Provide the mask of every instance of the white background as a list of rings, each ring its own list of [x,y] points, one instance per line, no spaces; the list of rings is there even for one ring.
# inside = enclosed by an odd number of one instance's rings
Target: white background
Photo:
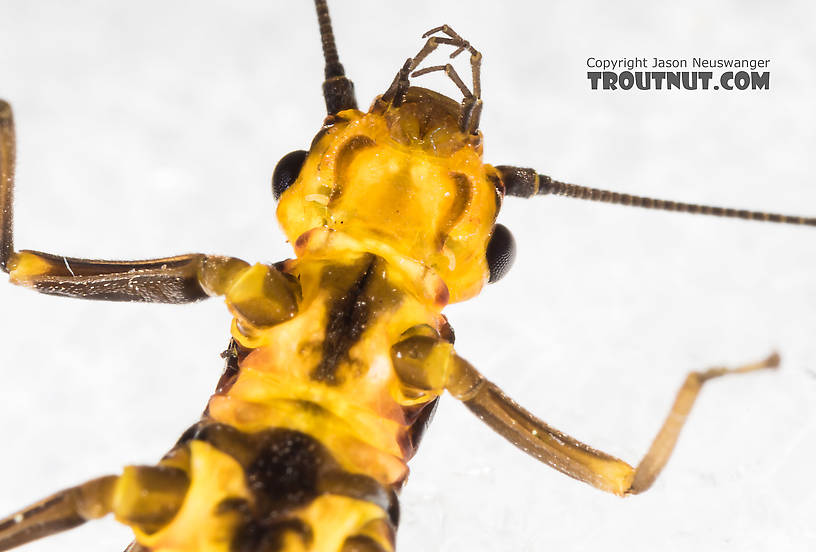
[[[600,493],[533,461],[494,434],[448,396],[416,459],[402,500],[401,551],[618,550],[814,550],[816,494],[812,465],[816,446],[816,230],[648,212],[557,198],[507,199],[500,220],[514,231],[520,251],[514,270],[476,300],[448,309],[460,352],[535,414],[594,446],[636,463],[647,448],[687,370],[757,360],[777,348],[784,358],[781,371],[717,381],[706,388],[667,469],[649,494],[624,500]],[[315,16],[310,2],[54,1],[0,0],[0,96],[13,103],[18,129],[17,243],[20,247],[90,258],[142,258],[188,252],[226,253],[254,261],[275,261],[291,255],[275,220],[268,178],[281,155],[307,146],[322,122],[322,68]],[[333,2],[339,51],[364,107],[389,84],[402,62],[420,48],[422,31],[449,23],[485,53],[483,71],[485,152],[488,163],[532,166],[561,180],[672,199],[816,216],[813,4],[809,2],[500,2]],[[0,288],[0,512],[9,512],[62,488],[133,463],[153,463],[195,421],[220,374],[230,319],[219,300],[188,306],[109,304],[52,298],[3,284]],[[770,92],[609,92],[589,91],[585,62],[588,56],[772,58]],[[108,519],[28,546],[29,551],[116,551],[129,541],[128,531]],[[420,83],[454,93],[446,83],[428,77]]]

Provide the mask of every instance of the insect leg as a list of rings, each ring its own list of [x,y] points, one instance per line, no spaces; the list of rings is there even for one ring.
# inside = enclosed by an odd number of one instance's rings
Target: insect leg
[[[46,294],[98,300],[181,304],[192,302],[223,293],[224,284],[250,265],[245,262],[235,258],[197,254],[190,254],[158,259],[138,261],[109,261],[81,259],[26,250],[12,254],[9,264],[10,281]]]
[[[0,270],[9,273],[12,282],[48,294],[89,299],[170,303],[185,303],[224,293],[225,287],[234,276],[250,265],[236,258],[193,254],[143,261],[109,261],[80,259],[27,250],[15,252],[13,240],[13,199],[15,156],[15,135],[12,109],[7,102],[0,100]]]
[[[649,489],[670,458],[683,426],[704,382],[723,375],[776,367],[779,360],[777,355],[773,355],[763,361],[733,369],[716,368],[702,372],[691,372],[686,378],[664,423],[646,454],[636,468],[614,457],[593,448],[547,425],[510,399],[501,389],[485,379],[464,360],[457,358],[460,372],[448,385],[448,389],[481,419],[501,435],[526,452],[569,476],[592,485],[599,489],[619,495],[639,494]]]
[[[708,380],[728,374],[745,373],[778,366],[779,357],[775,354],[760,362],[732,369],[715,368],[702,372],[691,372],[679,391],[669,414],[648,451],[636,468],[619,459],[589,446],[549,426],[516,403],[494,384],[485,379],[472,365],[454,353],[450,345],[427,336],[416,336],[405,340],[392,347],[392,360],[396,371],[405,384],[421,389],[447,390],[494,430],[523,451],[567,475],[597,488],[620,496],[641,493],[650,487],[666,464],[674,448],[682,428],[703,384]]]
[[[113,490],[117,479],[114,475],[88,481],[81,485],[64,490],[34,504],[0,521],[0,551],[5,551],[28,542],[76,527],[89,520],[101,517],[110,512],[112,508]]]
[[[669,413],[647,452],[641,460],[636,469],[628,494],[637,494],[648,490],[654,482],[668,461],[676,444],[680,433],[704,383],[712,379],[731,374],[747,373],[763,369],[774,369],[778,367],[780,359],[778,354],[774,353],[760,362],[748,364],[733,368],[716,367],[700,372],[690,372],[679,390]]]
[[[8,103],[0,99],[0,267],[4,272],[8,272],[8,262],[13,252],[13,192],[15,161],[15,151],[16,143],[12,110]]]
[[[130,466],[125,469],[122,476],[105,476],[59,492],[24,509],[0,521],[0,552],[60,532],[74,528],[88,521],[113,513],[119,521],[146,533],[152,533],[162,528],[175,516],[181,507],[189,487],[189,477],[183,468],[161,466]],[[135,543],[127,548],[132,552],[143,550],[141,546]]]

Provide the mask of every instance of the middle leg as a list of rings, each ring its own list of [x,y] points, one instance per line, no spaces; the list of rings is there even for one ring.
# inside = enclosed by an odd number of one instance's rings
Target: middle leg
[[[439,390],[446,389],[495,431],[526,453],[571,477],[589,484],[601,490],[621,496],[641,493],[650,488],[670,458],[683,427],[704,383],[722,376],[775,368],[779,365],[779,356],[775,353],[761,361],[731,369],[718,367],[701,372],[690,372],[679,391],[667,417],[647,452],[636,468],[613,456],[595,449],[552,427],[534,416],[510,398],[497,386],[483,377],[472,365],[454,353],[450,345],[430,337],[419,336],[406,339],[392,348],[392,360],[399,376],[406,384],[419,388]]]

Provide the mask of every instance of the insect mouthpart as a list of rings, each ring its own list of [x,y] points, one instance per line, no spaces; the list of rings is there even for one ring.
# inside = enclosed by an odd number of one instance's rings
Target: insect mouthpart
[[[385,119],[390,131],[390,137],[398,143],[446,158],[465,146],[470,146],[481,153],[482,134],[478,131],[470,133],[461,131],[461,122],[464,112],[463,106],[447,96],[428,89],[417,87],[409,87],[398,103],[395,99],[388,103],[384,96],[376,100],[371,112],[381,114]]]
[[[482,56],[471,44],[460,36],[447,25],[441,25],[423,34],[422,38],[427,38],[427,42],[417,55],[408,59],[400,70],[389,88],[382,96],[382,100],[398,108],[407,98],[411,88],[409,77],[416,77],[437,71],[444,72],[464,95],[458,117],[459,130],[467,134],[476,134],[482,108],[480,74]],[[470,59],[472,78],[472,90],[467,87],[451,64],[438,65],[417,69],[425,58],[443,44],[452,46],[456,48],[450,56],[451,60],[466,50],[471,54]],[[444,36],[433,36],[441,32]]]

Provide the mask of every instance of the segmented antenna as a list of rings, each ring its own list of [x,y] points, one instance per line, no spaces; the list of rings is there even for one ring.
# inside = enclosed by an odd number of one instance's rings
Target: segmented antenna
[[[703,205],[650,198],[598,189],[555,181],[544,175],[539,175],[540,181],[539,195],[549,194],[634,207],[680,212],[703,215],[724,217],[767,222],[801,225],[816,226],[816,218],[810,218],[763,212]]]
[[[555,180],[548,176],[539,174],[533,169],[505,166],[496,166],[505,185],[507,195],[523,197],[531,197],[535,195],[554,195],[620,205],[677,212],[786,224],[816,226],[816,218],[796,216],[703,205],[658,199],[615,192],[566,183]]]
[[[325,63],[325,80],[323,84],[323,93],[328,115],[333,115],[345,109],[356,109],[357,105],[353,82],[345,76],[345,70],[339,59],[326,0],[315,0],[315,4],[318,20]]]

